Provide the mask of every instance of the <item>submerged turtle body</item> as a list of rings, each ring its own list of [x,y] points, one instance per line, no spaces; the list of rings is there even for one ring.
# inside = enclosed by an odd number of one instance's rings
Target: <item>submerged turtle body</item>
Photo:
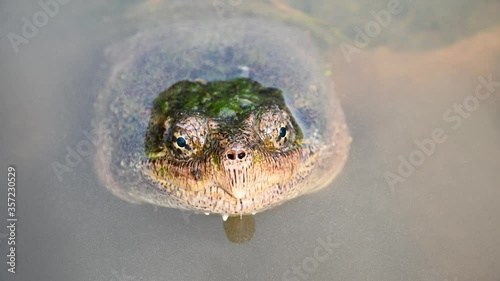
[[[298,196],[318,190],[331,183],[345,163],[351,141],[342,111],[329,78],[325,76],[320,54],[305,31],[273,21],[260,19],[236,18],[237,19],[195,21],[170,24],[140,33],[108,50],[111,68],[109,77],[96,105],[95,126],[103,140],[98,150],[96,164],[100,177],[107,188],[123,199],[138,203],[143,202],[202,213],[214,213],[226,216],[253,214],[274,207]]]

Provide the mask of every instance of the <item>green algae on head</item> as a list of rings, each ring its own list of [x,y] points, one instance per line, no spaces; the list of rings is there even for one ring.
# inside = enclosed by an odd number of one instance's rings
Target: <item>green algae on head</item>
[[[185,80],[176,83],[164,92],[160,94],[154,103],[153,111],[153,115],[157,113],[165,115],[171,115],[175,112],[181,110],[189,112],[201,112],[214,119],[232,119],[232,121],[239,121],[250,112],[261,106],[278,105],[283,108],[285,107],[283,95],[281,91],[277,89],[264,87],[257,82],[247,78],[238,78],[227,81],[214,81],[210,82]]]
[[[208,120],[212,121],[210,125],[229,130],[237,129],[244,120],[250,117],[267,117],[265,109],[278,108],[290,117],[290,125],[285,124],[274,129],[279,133],[275,140],[285,140],[286,134],[290,135],[290,129],[294,134],[294,140],[299,143],[301,139],[301,130],[285,104],[282,90],[262,86],[257,82],[247,78],[237,78],[227,81],[216,81],[210,82],[185,80],[176,83],[159,95],[154,101],[151,115],[151,119],[145,139],[145,147],[147,155],[152,159],[164,155],[165,145],[165,137],[170,137],[167,130],[170,125],[189,115],[197,116],[204,121],[196,123],[198,130],[202,130],[205,135],[208,130]],[[187,143],[181,147],[192,148]],[[268,120],[269,125],[272,125],[272,120]],[[277,117],[275,121],[279,121]]]

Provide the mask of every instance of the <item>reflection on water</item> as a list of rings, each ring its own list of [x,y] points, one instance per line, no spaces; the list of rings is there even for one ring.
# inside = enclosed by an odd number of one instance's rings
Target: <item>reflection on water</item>
[[[154,24],[157,19],[150,15],[159,1],[150,1],[137,8],[128,4],[72,1],[62,8],[15,56],[6,35],[10,30],[21,33],[22,17],[30,17],[41,8],[34,2],[0,4],[0,11],[9,11],[9,20],[1,26],[0,119],[2,131],[0,154],[5,166],[15,163],[19,171],[19,190],[18,273],[14,276],[1,271],[2,280],[63,280],[303,280],[497,280],[500,257],[499,176],[500,142],[499,121],[500,96],[497,84],[491,83],[491,96],[475,105],[471,102],[482,77],[500,81],[499,57],[498,1],[448,1],[412,1],[365,46],[355,45],[356,26],[363,27],[373,19],[371,11],[381,11],[390,1],[290,1],[293,8],[306,15],[315,15],[339,40],[330,48],[328,62],[353,135],[353,149],[346,168],[332,188],[300,199],[255,217],[258,230],[250,242],[239,245],[227,242],[220,218],[186,214],[173,210],[126,203],[114,197],[98,184],[89,156],[58,179],[50,163],[64,163],[68,147],[75,148],[90,130],[91,110],[99,85],[96,77],[104,48],[111,42],[129,36],[146,24]],[[420,149],[416,142],[431,138],[436,128],[442,129],[447,138],[414,167],[415,171],[407,176],[399,174],[400,158],[410,159],[410,154]],[[348,63],[340,43],[350,44],[359,49]],[[264,2],[243,0],[228,16]],[[129,19],[148,18],[131,24],[116,26],[117,14],[125,14]],[[450,109],[462,120],[459,127],[442,116]],[[388,171],[403,178],[391,188],[384,176]],[[5,241],[0,234],[0,248],[5,249]],[[209,2],[207,12],[217,14]],[[320,240],[333,246],[321,248]],[[464,109],[463,115],[456,110],[461,104]],[[5,211],[6,203],[1,200],[0,209]],[[0,255],[0,262],[6,263],[5,255]],[[182,15],[171,15],[172,21]]]
[[[252,239],[255,232],[255,221],[253,216],[243,216],[241,217],[230,217],[223,223],[225,232],[227,237],[231,242],[236,243],[244,243],[249,241]]]

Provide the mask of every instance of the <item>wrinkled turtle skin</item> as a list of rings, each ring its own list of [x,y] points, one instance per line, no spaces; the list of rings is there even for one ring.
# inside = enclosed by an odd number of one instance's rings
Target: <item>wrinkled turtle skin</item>
[[[94,125],[102,140],[97,152],[96,168],[104,185],[117,196],[134,203],[147,203],[201,213],[234,216],[253,214],[272,208],[299,196],[319,190],[329,185],[342,169],[347,158],[351,140],[341,107],[334,91],[331,79],[324,75],[325,69],[321,54],[307,29],[268,18],[249,17],[242,15],[221,19],[214,16],[198,16],[164,21],[159,17],[151,17],[154,24],[141,26],[133,36],[108,48],[105,74],[107,79],[97,101]]]

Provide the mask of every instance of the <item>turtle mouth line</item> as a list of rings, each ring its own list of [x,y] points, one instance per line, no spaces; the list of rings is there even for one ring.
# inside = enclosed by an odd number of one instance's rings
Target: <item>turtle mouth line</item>
[[[189,190],[174,183],[166,179],[160,183],[162,188],[169,186],[170,196],[174,197],[183,202],[186,208],[196,209],[200,212],[219,214],[237,215],[246,214],[254,214],[279,204],[284,197],[295,197],[288,194],[293,192],[292,186],[295,180],[291,180],[285,183],[278,183],[268,186],[263,190],[252,192],[250,196],[246,196],[241,198],[237,198],[218,184],[208,185],[197,191]],[[205,204],[200,204],[200,202],[205,202]],[[218,207],[226,206],[222,208]]]

